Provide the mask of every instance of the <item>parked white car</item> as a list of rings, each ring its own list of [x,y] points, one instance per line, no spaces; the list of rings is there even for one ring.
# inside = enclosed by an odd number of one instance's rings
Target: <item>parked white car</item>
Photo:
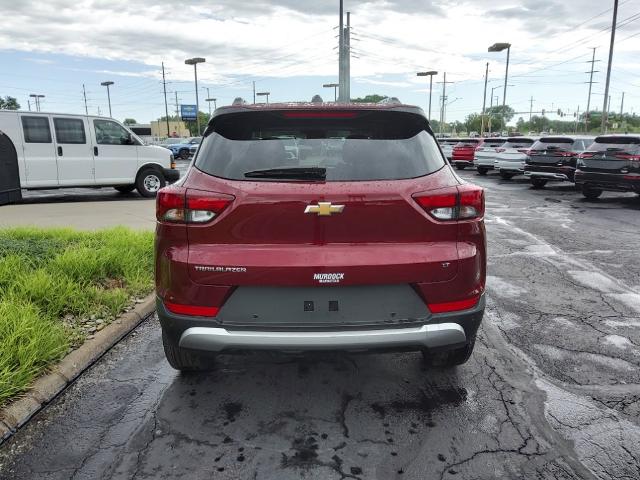
[[[477,170],[480,175],[485,175],[488,171],[493,169],[497,154],[496,149],[502,146],[506,142],[506,138],[496,137],[492,137],[490,138],[485,138],[482,146],[478,147],[475,152],[474,164]]]
[[[498,171],[500,175],[503,179],[510,179],[515,176],[520,174],[524,174],[524,168],[527,157],[527,152],[538,139],[537,137],[529,137],[519,136],[517,137],[509,137],[505,143],[500,147],[496,149],[497,154],[494,164],[494,169]]]
[[[20,189],[45,189],[67,187],[114,187],[121,192],[130,192],[135,189],[144,197],[154,197],[159,189],[179,178],[171,152],[162,147],[145,145],[137,136],[121,123],[111,118],[79,115],[16,111],[0,111],[0,171],[7,174],[0,185],[0,200],[13,201],[20,198]],[[9,191],[14,193],[3,195]]]

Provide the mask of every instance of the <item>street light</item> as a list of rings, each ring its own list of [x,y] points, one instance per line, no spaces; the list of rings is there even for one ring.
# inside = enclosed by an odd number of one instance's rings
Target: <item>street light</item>
[[[108,97],[109,111],[109,116],[112,117],[111,105],[110,100],[110,93],[109,86],[114,84],[114,82],[112,81],[104,81],[106,82],[101,82],[102,87],[103,86],[106,86],[107,90]]]
[[[507,56],[505,74],[504,88],[503,97],[503,110],[506,103],[506,94],[508,75],[508,71],[510,54],[510,50],[511,44],[509,43],[496,43],[488,48],[488,52],[500,52],[506,49],[507,51]]]
[[[431,121],[431,114],[432,94],[432,90],[433,76],[438,74],[438,72],[436,71],[427,71],[425,72],[419,72],[418,71],[417,76],[421,77],[422,76],[429,76],[430,78],[429,99],[428,116],[428,120]]]
[[[193,65],[194,67],[195,90],[196,98],[196,113],[197,133],[198,137],[201,133],[200,127],[199,108],[198,90],[197,79],[197,63],[204,63],[206,60],[200,57],[196,57],[185,60],[185,65]]]
[[[46,95],[38,94],[30,94],[29,96],[34,98],[35,103],[37,112],[40,112],[41,108],[40,107],[40,98],[44,98],[45,96]]]
[[[270,92],[266,91],[264,92],[258,92],[257,91],[256,96],[266,96],[266,102],[268,105],[269,101],[269,98]]]
[[[323,87],[326,88],[334,88],[334,102],[337,102],[337,89],[339,86],[339,84],[337,83],[329,83],[327,84],[323,84]]]

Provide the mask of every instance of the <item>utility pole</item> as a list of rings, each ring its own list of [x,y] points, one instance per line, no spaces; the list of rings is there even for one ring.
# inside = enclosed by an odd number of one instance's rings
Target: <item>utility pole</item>
[[[533,107],[533,103],[534,99],[533,96],[531,96],[530,101],[530,106],[529,119],[529,123],[531,124],[532,118]],[[530,124],[530,128],[531,126]]]
[[[29,100],[27,100],[28,102],[28,111],[31,111],[31,105]]]
[[[576,113],[576,118],[575,122],[574,133],[576,133],[577,135],[578,130],[579,116],[580,110],[580,106],[578,105]]]
[[[595,55],[596,47],[592,47],[593,52],[591,61],[586,63],[591,63],[591,68],[590,72],[584,72],[586,73],[590,73],[589,88],[587,106],[585,113],[585,133],[588,132],[589,127],[590,103],[593,81],[593,74],[598,72],[594,70],[596,60],[595,59]]]
[[[622,123],[623,110],[624,106],[624,102],[625,92],[622,92],[622,97],[620,111],[620,117]]]
[[[206,100],[208,104],[209,116],[209,120],[211,117],[211,105],[210,101],[211,97],[210,96],[209,87],[205,87],[205,88],[207,92],[207,98]]]
[[[164,63],[162,61],[162,67],[163,89],[164,93],[165,109],[166,117],[167,137],[171,136],[170,135],[170,129],[168,111],[167,95],[166,86]]]
[[[453,82],[447,82],[446,77],[446,72],[444,72],[443,77],[443,81],[437,83],[442,83],[443,86],[442,99],[440,117],[440,134],[444,133],[443,132],[443,126],[445,118],[445,113],[446,91],[446,84],[449,83],[455,83]]]
[[[257,103],[256,102],[256,92],[255,81],[251,82],[253,83],[253,104]]]
[[[346,97],[345,101],[350,103],[350,12],[346,12],[347,19],[343,42],[344,44],[344,51],[343,55],[344,63],[344,92],[345,90],[344,96]]]
[[[482,137],[484,133],[485,107],[486,109],[486,96],[487,90],[488,74],[489,62],[487,62],[486,65],[485,80],[484,84],[483,105],[482,110],[481,123],[480,136]]]
[[[613,14],[610,45],[606,80],[604,96],[604,102],[602,118],[601,130],[603,133],[606,131],[607,117],[607,104],[609,93],[611,71],[615,38],[617,17],[618,6],[619,0],[614,0]]]
[[[180,118],[179,113],[178,93],[176,90],[175,93],[175,98],[176,116],[178,120]]]
[[[85,109],[86,115],[88,115],[88,109],[87,104],[86,91],[84,83],[83,86],[83,93]]]
[[[338,98],[340,102],[344,102],[344,35],[343,12],[343,0],[339,0],[339,27],[338,29],[339,33],[338,38],[339,36],[338,56],[339,70],[338,74],[339,92]]]

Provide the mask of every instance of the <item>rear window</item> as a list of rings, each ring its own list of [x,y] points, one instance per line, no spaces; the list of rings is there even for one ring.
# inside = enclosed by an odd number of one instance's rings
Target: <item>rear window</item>
[[[510,139],[503,144],[502,147],[506,148],[510,148],[527,147],[533,144],[535,140],[524,138],[520,138],[522,139]]]
[[[458,145],[477,145],[480,141],[477,139],[465,139],[460,141]]]
[[[589,148],[590,151],[616,151],[634,153],[640,152],[640,137],[618,136],[620,137],[597,137],[594,142]]]
[[[503,139],[485,139],[483,146],[490,147],[494,147],[503,145],[506,141]]]
[[[204,138],[195,163],[196,167],[206,173],[219,177],[236,180],[246,180],[245,173],[254,171],[281,168],[325,168],[327,181],[383,180],[415,178],[432,173],[443,167],[445,163],[433,136],[425,130],[427,123],[421,116],[402,112],[333,112],[319,111],[303,112],[283,111],[227,114],[216,119],[213,131]]]

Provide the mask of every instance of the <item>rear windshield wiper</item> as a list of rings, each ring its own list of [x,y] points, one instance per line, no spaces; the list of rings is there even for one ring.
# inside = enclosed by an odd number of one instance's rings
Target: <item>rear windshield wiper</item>
[[[247,178],[262,178],[285,179],[314,180],[326,180],[326,168],[316,167],[287,167],[285,168],[278,168],[250,171],[243,174]]]

